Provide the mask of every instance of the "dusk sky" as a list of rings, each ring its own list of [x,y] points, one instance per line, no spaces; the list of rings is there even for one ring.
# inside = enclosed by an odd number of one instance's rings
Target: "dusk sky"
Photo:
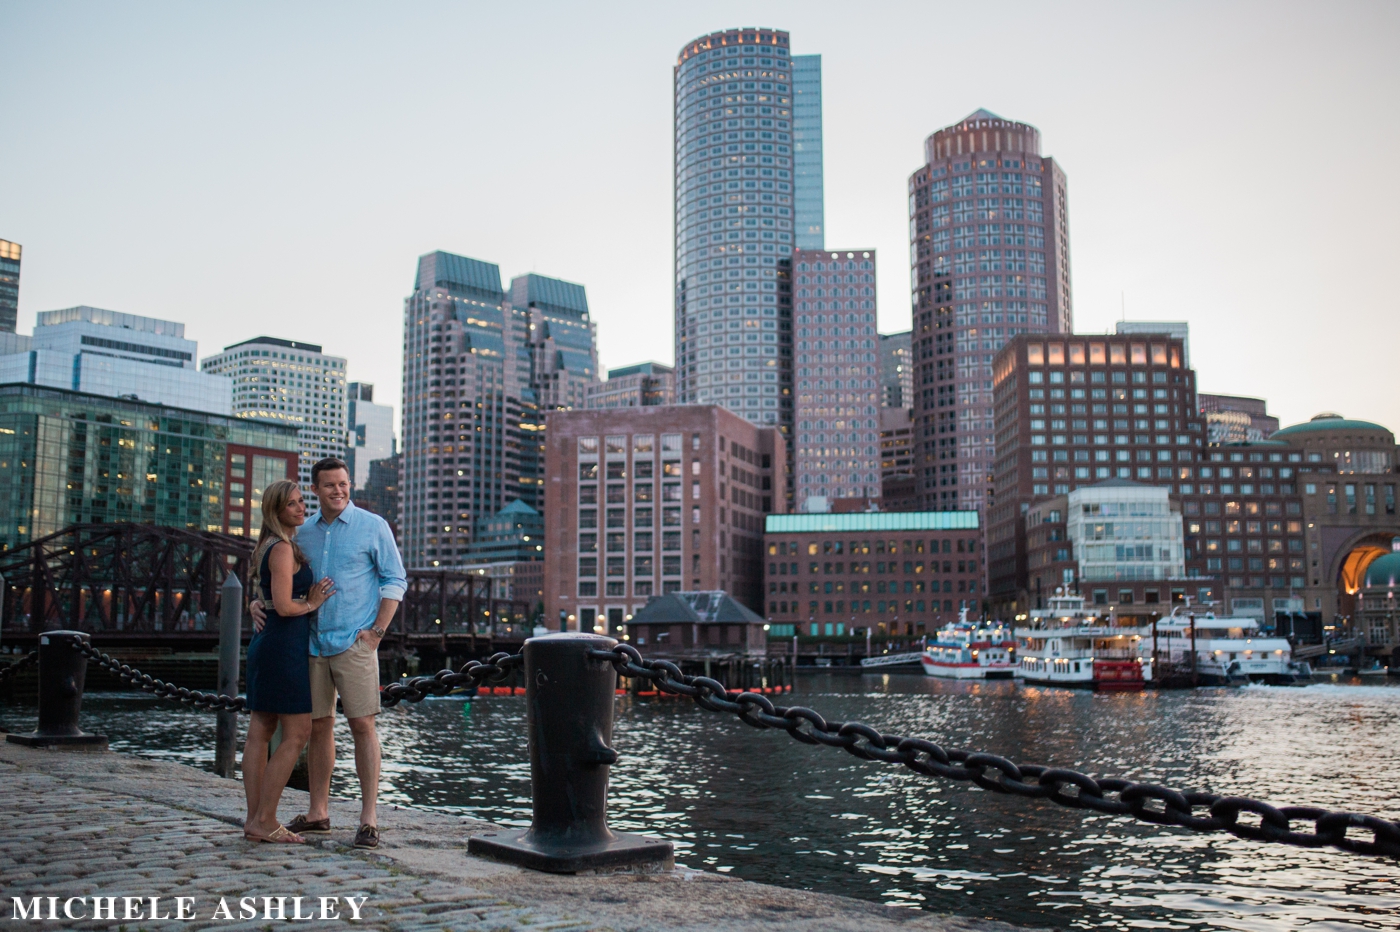
[[[1392,281],[1400,251],[1400,3],[1130,3],[280,4],[79,4],[0,1],[0,236],[24,245],[19,331],[30,333],[37,311],[84,304],[184,322],[203,356],[260,333],[316,343],[349,360],[350,378],[377,383],[377,400],[400,407],[401,317],[419,255],[439,248],[499,264],[504,280],[530,270],[586,284],[604,367],[672,358],[672,64],[688,39],[741,24],[789,30],[794,53],[823,55],[827,247],[878,248],[880,330],[909,328],[907,178],[921,163],[923,138],[979,108],[1034,125],[1067,174],[1075,329],[1101,333],[1119,319],[1188,320],[1200,390],[1263,396],[1286,425],[1327,409],[1400,429],[1394,370],[1400,339],[1400,292]]]

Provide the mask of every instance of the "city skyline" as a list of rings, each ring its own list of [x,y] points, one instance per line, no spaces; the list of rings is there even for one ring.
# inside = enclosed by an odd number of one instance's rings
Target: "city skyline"
[[[494,51],[428,96],[379,70],[344,72],[347,49],[375,49],[386,64],[409,54],[425,20],[508,31],[514,14],[431,8],[337,23],[323,35],[312,34],[315,12],[278,11],[252,37],[227,13],[160,8],[71,19],[61,10],[17,7],[0,45],[0,75],[20,91],[1,103],[12,131],[0,153],[26,184],[6,186],[0,235],[25,247],[19,330],[29,332],[37,311],[87,304],[183,322],[204,346],[228,345],[262,332],[324,343],[349,359],[349,377],[375,383],[387,402],[399,406],[398,320],[408,259],[433,249],[493,257],[510,269],[542,269],[590,288],[603,367],[670,358],[671,252],[661,241],[672,223],[670,70],[681,42],[737,23],[785,30],[797,51],[822,54],[826,239],[891,249],[907,247],[905,184],[926,135],[981,107],[1037,126],[1047,135],[1042,149],[1067,165],[1076,194],[1071,226],[1077,332],[1106,331],[1121,316],[1191,322],[1202,391],[1262,397],[1285,425],[1327,408],[1385,423],[1400,422],[1400,403],[1334,376],[1344,366],[1382,368],[1400,320],[1380,271],[1398,236],[1382,222],[1398,195],[1360,186],[1378,170],[1394,126],[1369,127],[1397,68],[1382,52],[1397,36],[1396,12],[1375,4],[1328,11],[1272,6],[1266,19],[1252,9],[1136,12],[1107,23],[1079,8],[1019,14],[1013,31],[959,12],[937,16],[899,7],[870,11],[857,21],[832,9],[733,4],[696,13],[660,13],[625,24],[628,69],[597,66],[581,51],[605,25],[563,8],[538,38],[554,64],[505,82]],[[388,144],[421,113],[458,99],[486,119],[526,112],[569,136],[589,184],[543,169],[545,155],[515,144],[466,155],[447,135],[450,160]],[[1257,157],[1261,139],[1302,148],[1311,127],[1365,122],[1374,141],[1341,173],[1299,173],[1283,159]],[[919,76],[916,20],[998,40],[1013,65],[978,73],[973,53],[950,50],[950,78],[932,96]],[[907,282],[898,262],[884,264],[881,332],[908,328]],[[579,101],[621,93],[625,115],[597,123],[577,110]],[[1303,340],[1318,354],[1306,365],[1280,366]],[[208,64],[177,88],[167,76],[194,59]],[[633,153],[622,167],[604,160],[620,141]],[[101,154],[86,140],[99,131],[108,142]],[[434,204],[431,211],[405,212],[414,200]],[[548,82],[572,73],[566,94]],[[1064,49],[1064,59],[1046,61],[1046,47]]]

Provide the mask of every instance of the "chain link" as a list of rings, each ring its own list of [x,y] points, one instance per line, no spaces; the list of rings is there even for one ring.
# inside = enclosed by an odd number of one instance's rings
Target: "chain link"
[[[761,693],[741,692],[731,698],[725,685],[709,677],[684,674],[676,664],[663,660],[646,661],[631,644],[621,643],[611,650],[591,650],[590,656],[611,663],[618,675],[648,680],[662,691],[688,697],[709,711],[730,713],[754,728],[782,730],[798,742],[838,747],[861,759],[901,764],[922,775],[969,782],[991,792],[1047,800],[1068,808],[1078,808],[1201,832],[1225,832],[1246,839],[1308,847],[1329,846],[1355,854],[1400,857],[1400,824],[1365,814],[1310,807],[1276,807],[1255,799],[1179,790],[1117,778],[1096,778],[1074,770],[1016,763],[994,754],[946,749],[925,739],[886,734],[860,722],[832,722],[809,708],[776,706]],[[380,693],[385,708],[501,680],[523,664],[523,655],[498,652],[485,661],[469,661],[462,667],[387,685]],[[145,674],[93,647],[83,637],[69,636],[69,645],[123,681],[158,696],[207,709],[245,711],[245,699],[175,686]],[[33,651],[0,671],[0,684],[38,658]],[[1370,833],[1370,839],[1348,837],[1351,828]],[[1293,831],[1294,823],[1311,823],[1311,831]],[[1239,820],[1242,813],[1253,814],[1259,822]]]
[[[180,687],[143,673],[95,648],[84,638],[74,635],[67,637],[69,645],[125,683],[135,686],[160,698],[170,699],[205,709],[240,712],[245,710],[245,699]]]
[[[470,660],[457,671],[445,669],[431,676],[419,676],[386,686],[381,691],[381,704],[386,707],[397,705],[400,701],[419,702],[429,695],[440,696],[448,694],[455,689],[476,687],[485,682],[500,682],[514,669],[523,664],[523,657],[521,653],[511,654],[497,652],[484,661]]]
[[[468,661],[459,671],[443,670],[432,676],[422,676],[386,686],[381,691],[381,704],[387,708],[396,705],[401,701],[418,702],[430,695],[445,695],[457,688],[478,686],[483,682],[500,682],[513,669],[522,665],[523,655],[498,652],[485,661]],[[227,696],[176,686],[142,672],[93,647],[86,639],[71,635],[66,641],[70,646],[124,682],[160,697],[211,710],[246,711],[245,698]],[[37,657],[37,652],[32,652],[27,657],[0,671],[0,685],[11,674]]]
[[[809,708],[776,706],[762,693],[742,692],[732,697],[722,683],[707,677],[684,675],[675,664],[662,660],[645,661],[635,647],[622,642],[611,650],[590,650],[592,657],[610,662],[619,675],[649,680],[661,691],[689,697],[706,710],[731,713],[752,727],[784,730],[796,741],[842,748],[858,758],[901,764],[922,775],[971,782],[990,792],[1047,800],[1068,808],[1081,808],[1155,824],[1177,826],[1199,832],[1227,832],[1240,838],[1305,847],[1329,846],[1355,854],[1400,857],[1400,824],[1373,816],[1311,807],[1275,807],[1255,799],[1191,792],[1116,778],[1097,778],[1072,770],[1017,763],[992,754],[945,749],[932,741],[882,733],[860,722],[830,722]],[[1347,837],[1349,827],[1370,833],[1370,839]],[[1293,824],[1311,823],[1311,831],[1293,831]],[[1240,821],[1243,813],[1253,814],[1259,821]]]
[[[0,669],[0,686],[3,686],[6,681],[24,668],[36,662],[38,657],[38,650],[31,650],[28,654]]]

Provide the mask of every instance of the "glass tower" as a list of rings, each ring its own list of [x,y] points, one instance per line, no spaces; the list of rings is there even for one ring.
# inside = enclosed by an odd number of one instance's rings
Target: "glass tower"
[[[795,170],[795,219],[796,245],[798,249],[824,250],[824,204],[821,64],[821,55],[797,55],[791,57],[793,85],[793,131]]]
[[[791,266],[795,221],[793,146],[792,75],[786,31],[747,28],[724,30],[694,40],[681,48],[674,70],[675,144],[675,336],[678,401],[721,404],[753,423],[783,427],[785,435],[791,424]]]
[[[22,248],[20,244],[0,239],[0,332],[16,333],[17,328],[17,309]]]

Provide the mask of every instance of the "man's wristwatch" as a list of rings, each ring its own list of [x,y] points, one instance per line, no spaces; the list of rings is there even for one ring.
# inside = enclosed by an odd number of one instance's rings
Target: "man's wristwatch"
[[[387,633],[387,628],[383,628],[375,626],[372,626],[370,630],[379,638],[382,639]]]

